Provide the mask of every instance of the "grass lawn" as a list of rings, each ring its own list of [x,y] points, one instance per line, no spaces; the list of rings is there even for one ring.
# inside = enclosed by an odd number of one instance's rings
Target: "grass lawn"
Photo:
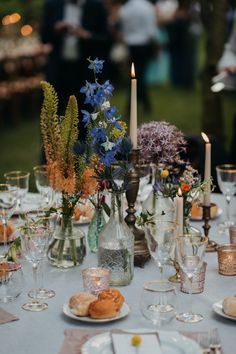
[[[165,120],[174,124],[185,133],[199,135],[201,130],[201,105],[200,90],[198,86],[195,90],[184,90],[176,89],[169,85],[157,87],[151,86],[150,91],[153,107],[153,111],[150,115],[145,114],[140,107],[138,111],[138,116],[139,124],[145,121],[156,120]],[[34,182],[32,170],[33,166],[39,164],[40,154],[40,136],[39,121],[40,107],[35,106],[35,116],[30,119],[22,119],[17,126],[9,126],[1,128],[0,139],[0,181],[4,182],[3,173],[8,171],[17,169],[26,170],[31,172],[31,180],[30,189],[34,190]],[[228,149],[231,140],[232,124],[232,119],[236,109],[234,101],[234,95],[223,95],[225,124],[225,145]],[[125,111],[126,102],[128,90],[121,87],[115,87],[113,102],[118,108],[121,114]]]

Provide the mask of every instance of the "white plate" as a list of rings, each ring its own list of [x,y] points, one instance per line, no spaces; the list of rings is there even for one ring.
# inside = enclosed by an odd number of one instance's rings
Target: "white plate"
[[[219,315],[223,317],[227,318],[231,320],[236,321],[236,317],[230,316],[224,313],[223,310],[223,300],[221,300],[213,304],[213,310]]]
[[[159,337],[161,342],[161,346],[163,354],[200,354],[200,348],[198,344],[194,341],[186,337],[175,332],[165,332],[159,331]],[[112,342],[111,337],[109,332],[106,332],[91,338],[82,346],[81,351],[82,354],[114,354],[112,346]],[[146,332],[144,331],[138,331],[141,332]]]
[[[100,323],[109,322],[113,321],[118,320],[125,317],[130,313],[130,309],[128,305],[125,303],[124,302],[121,308],[116,317],[107,319],[94,319],[90,317],[80,317],[73,314],[70,309],[68,303],[63,305],[63,311],[65,315],[73,319],[84,322],[95,323]]]
[[[217,209],[217,213],[215,217],[211,218],[212,220],[217,218],[222,215],[223,211],[223,209],[219,208]],[[202,217],[200,216],[192,216],[189,218],[193,221],[202,221]]]

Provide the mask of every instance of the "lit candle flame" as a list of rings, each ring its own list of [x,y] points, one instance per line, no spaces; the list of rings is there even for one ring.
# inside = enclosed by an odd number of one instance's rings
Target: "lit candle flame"
[[[182,192],[180,186],[178,189],[177,195],[180,197],[182,197]]]
[[[134,64],[132,61],[131,70],[131,77],[134,78],[135,78],[135,69]]]
[[[209,143],[210,142],[208,136],[203,132],[201,132],[201,135],[205,143]]]

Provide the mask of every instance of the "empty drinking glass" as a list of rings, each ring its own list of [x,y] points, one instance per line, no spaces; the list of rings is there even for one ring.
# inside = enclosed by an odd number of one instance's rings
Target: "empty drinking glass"
[[[12,185],[10,186],[15,186],[18,188],[17,205],[17,209],[22,212],[23,210],[23,201],[29,189],[29,179],[30,173],[26,171],[12,171],[4,173],[5,180],[6,178],[6,183]]]
[[[234,224],[232,220],[231,219],[231,212],[230,208],[231,204],[231,199],[234,195],[236,192],[236,165],[230,164],[222,164],[224,165],[220,165],[216,166],[217,178],[218,185],[226,200],[226,220],[219,224],[219,232],[225,233],[224,232],[228,231],[229,227]]]
[[[47,207],[51,205],[53,201],[53,190],[51,186],[50,185],[48,176],[47,167],[46,165],[38,165],[33,168],[34,172],[35,181],[36,187],[38,191],[40,194],[41,203],[41,207]]]

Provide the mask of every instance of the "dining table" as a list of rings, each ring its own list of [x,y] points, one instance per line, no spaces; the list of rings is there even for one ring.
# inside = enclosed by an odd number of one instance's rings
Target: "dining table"
[[[185,332],[202,332],[217,328],[220,338],[224,354],[230,354],[235,353],[236,318],[229,319],[218,313],[212,308],[214,304],[225,298],[236,294],[236,276],[227,276],[219,274],[217,252],[207,252],[204,257],[207,264],[204,288],[202,293],[192,295],[193,310],[201,313],[204,317],[201,322],[190,324],[180,322],[174,318],[162,326],[155,325],[143,317],[140,308],[140,298],[145,281],[158,279],[159,275],[158,267],[152,259],[148,260],[143,267],[135,267],[133,279],[129,285],[118,288],[124,297],[130,311],[127,315],[117,320],[100,323],[94,322],[84,322],[79,317],[74,319],[63,313],[63,306],[68,303],[70,297],[75,293],[83,290],[82,270],[89,267],[97,267],[97,253],[91,253],[87,245],[86,255],[82,264],[78,266],[66,269],[57,268],[49,264],[48,259],[44,260],[44,286],[54,290],[56,294],[53,298],[46,300],[49,308],[40,312],[23,311],[22,306],[28,299],[27,294],[33,285],[32,266],[26,261],[22,260],[22,266],[24,277],[24,288],[21,294],[14,301],[6,303],[0,303],[0,308],[16,316],[18,319],[0,325],[0,354],[59,354],[63,345],[66,329],[79,329],[92,332],[98,330],[104,332],[117,329],[128,330],[140,329]],[[219,244],[229,244],[229,234],[219,234],[217,225],[224,216],[225,200],[222,194],[212,193],[211,202],[218,205],[220,215],[210,221],[209,238]],[[188,311],[190,303],[190,295],[180,291],[180,284],[176,283],[178,306],[177,311]],[[191,221],[192,225],[198,228],[204,233],[203,220]],[[167,265],[164,276],[168,277],[174,274],[175,270],[173,266]],[[232,200],[232,216],[236,223],[236,199],[235,196]],[[76,225],[86,233],[88,229],[88,224]]]

